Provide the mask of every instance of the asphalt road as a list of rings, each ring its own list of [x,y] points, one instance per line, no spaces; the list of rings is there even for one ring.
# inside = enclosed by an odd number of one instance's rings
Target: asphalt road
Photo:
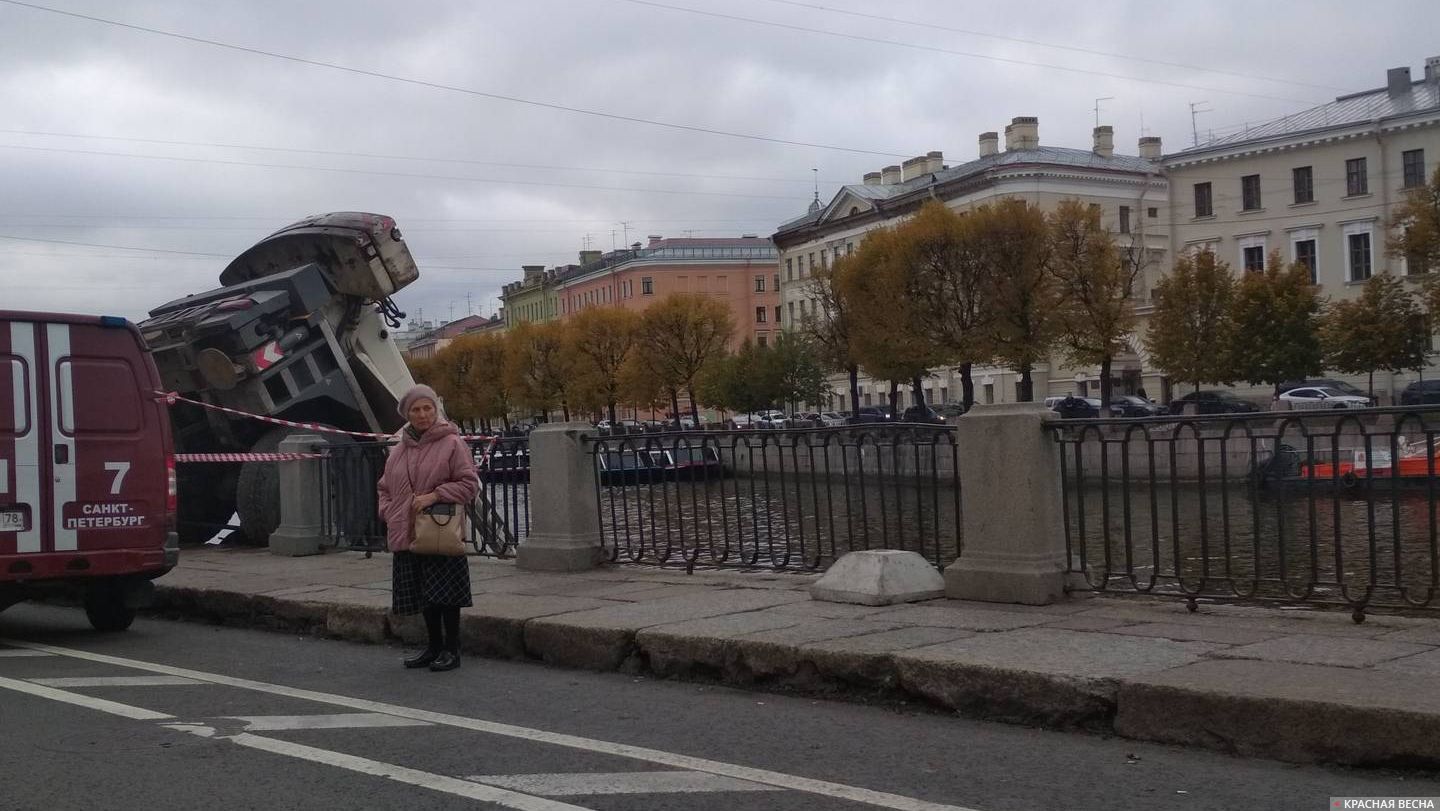
[[[182,809],[491,808],[650,811],[654,809],[871,809],[1009,811],[1024,809],[1326,809],[1332,796],[1440,796],[1440,776],[1302,767],[1115,739],[970,721],[926,712],[751,693],[715,686],[560,670],[534,664],[467,658],[462,670],[438,674],[400,669],[401,649],[141,618],[129,632],[107,636],[90,631],[79,610],[22,604],[0,615],[0,809]]]

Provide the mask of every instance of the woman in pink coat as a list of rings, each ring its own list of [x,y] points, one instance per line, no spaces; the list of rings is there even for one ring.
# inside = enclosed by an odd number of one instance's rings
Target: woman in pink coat
[[[397,445],[391,450],[378,486],[379,513],[387,528],[387,546],[393,554],[393,612],[398,615],[423,613],[429,640],[425,651],[404,661],[405,668],[429,667],[433,672],[459,668],[459,608],[472,605],[468,560],[465,556],[418,555],[410,551],[414,535],[414,519],[420,512],[438,503],[455,504],[457,512],[468,506],[478,494],[479,482],[470,448],[460,436],[458,428],[439,414],[437,394],[428,386],[416,385],[403,395],[398,412],[408,420]]]

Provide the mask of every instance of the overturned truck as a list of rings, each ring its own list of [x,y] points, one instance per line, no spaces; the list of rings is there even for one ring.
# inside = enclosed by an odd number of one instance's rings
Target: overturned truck
[[[140,326],[167,389],[192,400],[253,414],[365,433],[393,433],[402,425],[395,406],[413,380],[390,334],[402,317],[389,297],[418,278],[418,270],[392,218],[374,214],[344,212],[314,216],[278,230],[234,259],[220,275],[221,287],[158,306]],[[236,513],[246,542],[264,545],[279,523],[279,489],[276,462],[183,464],[179,470],[179,523],[182,542],[199,542],[210,537]],[[171,408],[176,453],[274,452],[285,437],[301,431],[181,401]],[[324,434],[327,443],[355,441],[343,434]]]

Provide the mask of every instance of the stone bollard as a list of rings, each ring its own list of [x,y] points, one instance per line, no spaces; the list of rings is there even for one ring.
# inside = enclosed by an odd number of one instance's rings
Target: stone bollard
[[[978,405],[957,421],[964,544],[962,555],[945,570],[946,595],[951,598],[1037,605],[1047,604],[1063,598],[1066,567],[1059,447],[1044,424],[1053,413],[1041,403]]]
[[[530,535],[519,544],[516,564],[523,569],[551,571],[574,571],[593,568],[603,559],[596,484],[595,460],[583,441],[583,435],[594,430],[587,422],[543,424],[531,432],[529,445],[531,478],[529,493],[532,519]]]
[[[276,462],[278,472],[281,503],[280,524],[269,540],[270,554],[285,556],[303,556],[321,553],[321,522],[323,493],[320,478],[320,464],[318,460],[302,460],[287,462]],[[312,453],[315,447],[325,442],[320,436],[299,434],[287,437],[279,444],[278,453]]]

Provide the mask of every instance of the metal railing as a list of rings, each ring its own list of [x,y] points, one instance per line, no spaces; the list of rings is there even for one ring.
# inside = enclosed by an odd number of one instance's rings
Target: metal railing
[[[1054,420],[1046,425],[1059,444],[1067,552],[1071,570],[1095,591],[1127,591],[1184,598],[1193,611],[1199,598],[1348,605],[1358,623],[1368,607],[1432,608],[1440,582],[1440,549],[1437,545],[1436,478],[1440,407],[1131,419]]]
[[[897,549],[917,551],[941,568],[960,555],[958,453],[954,430],[941,427],[896,424],[829,429],[679,432],[662,435],[596,436],[589,441],[595,461],[602,540],[611,561],[694,567],[730,566],[806,570],[823,569],[845,552],[863,549]]]
[[[391,444],[387,441],[318,446],[322,498],[321,535],[333,547],[364,551],[368,554],[386,549],[386,528],[377,511],[377,486]],[[509,557],[529,531],[529,441],[523,436],[485,440],[470,440],[482,483],[478,496],[468,508],[470,523],[470,545],[476,555]]]

